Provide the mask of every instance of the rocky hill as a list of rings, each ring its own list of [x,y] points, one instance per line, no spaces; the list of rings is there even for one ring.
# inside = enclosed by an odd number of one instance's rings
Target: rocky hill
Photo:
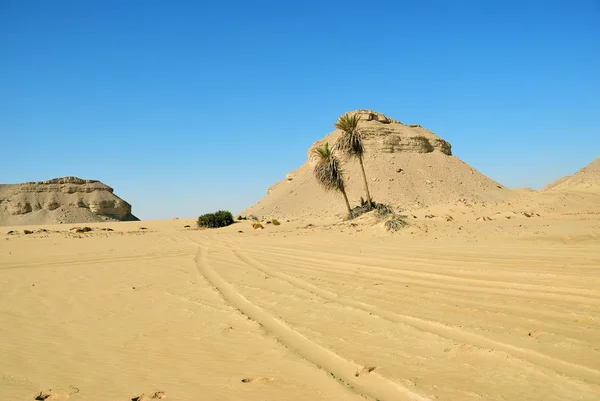
[[[600,157],[598,157],[588,165],[571,176],[565,176],[549,184],[542,189],[542,191],[564,191],[591,192],[600,193]]]
[[[423,208],[444,203],[454,203],[483,204],[502,201],[514,195],[513,191],[490,179],[452,155],[452,144],[419,125],[407,125],[372,110],[355,110],[361,117],[359,128],[363,134],[365,146],[365,168],[373,200],[389,204],[402,210]],[[292,218],[296,217],[343,216],[345,212],[343,198],[337,193],[324,192],[312,175],[315,162],[313,149],[327,142],[332,146],[341,133],[335,130],[313,144],[308,150],[308,160],[296,170],[287,174],[285,178],[268,189],[265,197],[242,213],[269,217]],[[347,192],[353,206],[357,205],[364,194],[361,172],[357,161],[343,159],[345,172]]]
[[[80,223],[110,221],[139,220],[131,213],[131,205],[114,194],[114,189],[96,180],[86,180],[75,177],[66,177],[38,182],[29,182],[18,184],[0,184],[0,225],[43,224],[70,223]]]

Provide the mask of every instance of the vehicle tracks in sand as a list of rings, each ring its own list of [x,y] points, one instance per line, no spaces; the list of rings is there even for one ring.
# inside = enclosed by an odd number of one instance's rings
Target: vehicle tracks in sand
[[[363,396],[382,401],[414,400],[423,401],[430,399],[413,392],[403,386],[376,373],[371,373],[367,375],[356,375],[363,367],[345,359],[332,351],[310,340],[281,320],[275,317],[250,301],[237,291],[235,287],[226,281],[211,267],[209,259],[210,248],[200,246],[195,259],[198,274],[206,279],[215,290],[219,292],[226,302],[233,306],[241,313],[259,324],[279,341],[284,346],[294,351],[305,360],[326,371],[333,377],[347,386],[353,391]]]
[[[397,276],[405,276],[403,280],[407,280],[434,288],[447,289],[477,291],[484,293],[494,293],[500,295],[509,295],[523,298],[544,299],[555,299],[559,297],[562,301],[566,299],[578,303],[593,303],[600,306],[600,296],[596,291],[564,287],[550,286],[542,284],[507,283],[507,282],[452,276],[435,273],[418,271],[402,268],[395,268],[382,266],[369,262],[358,262],[343,260],[344,265],[369,270],[362,272],[371,275],[391,273]],[[333,261],[327,257],[299,256],[294,253],[268,249],[270,250],[261,252],[253,250],[253,252],[276,255],[281,257],[293,259],[308,264],[318,264],[329,263]],[[411,261],[403,262],[409,265],[421,265]],[[341,257],[334,262],[338,262],[343,258]],[[391,263],[391,259],[386,261]]]
[[[421,331],[437,335],[441,337],[483,348],[493,349],[504,352],[514,357],[535,365],[549,369],[560,374],[578,378],[600,386],[600,371],[584,366],[542,354],[536,351],[519,347],[487,338],[483,336],[465,331],[461,329],[447,326],[442,323],[427,320],[383,310],[372,305],[344,297],[332,292],[323,289],[296,277],[280,272],[271,270],[262,263],[236,249],[231,249],[235,256],[242,262],[266,275],[278,278],[319,297],[334,303],[366,312],[390,321],[407,325]]]

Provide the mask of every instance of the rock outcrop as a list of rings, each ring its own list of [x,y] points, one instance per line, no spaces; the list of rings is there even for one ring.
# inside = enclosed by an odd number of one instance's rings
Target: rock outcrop
[[[4,225],[13,224],[73,223],[113,220],[113,221],[138,220],[131,212],[131,205],[114,194],[114,189],[96,180],[86,180],[75,177],[64,177],[45,181],[24,183],[11,185],[0,185],[0,224]]]
[[[406,125],[397,120],[392,119],[380,113],[369,110],[355,110],[357,111],[347,113],[352,115],[357,114],[360,118],[360,129],[364,140],[365,148],[369,148],[371,151],[385,153],[399,153],[403,152],[414,153],[427,153],[439,151],[447,155],[451,155],[451,144],[419,125]],[[322,139],[315,142],[308,150],[308,157],[310,161],[314,161],[315,156],[314,149],[321,146],[326,142],[333,144],[341,133],[337,130]]]
[[[453,155],[450,143],[417,124],[407,125],[373,110],[357,110],[349,113],[361,116],[359,127],[364,139],[365,155],[364,163],[372,197],[375,201],[389,204],[402,209],[428,207],[439,203],[464,201],[470,204],[501,201],[511,196],[513,192],[475,170]],[[339,194],[327,192],[320,188],[313,175],[314,163],[317,157],[314,149],[328,142],[331,148],[342,133],[338,129],[312,144],[307,152],[307,162],[268,189],[265,197],[242,213],[279,218],[312,217],[332,215],[345,216],[343,200]],[[346,189],[352,205],[359,204],[361,197],[365,196],[362,174],[356,161],[342,158],[346,181]]]

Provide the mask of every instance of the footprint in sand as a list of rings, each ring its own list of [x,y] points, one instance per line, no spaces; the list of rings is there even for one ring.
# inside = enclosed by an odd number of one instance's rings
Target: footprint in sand
[[[50,389],[45,391],[41,391],[40,393],[35,396],[34,400],[49,401],[59,401],[66,400],[71,395],[79,392],[79,389],[73,386],[70,386],[70,390],[58,389]]]
[[[244,383],[250,383],[260,381],[266,382],[270,382],[274,381],[274,378],[272,377],[264,377],[260,376],[262,377],[245,378],[241,380]]]
[[[374,366],[366,366],[358,370],[357,371],[355,374],[356,377],[362,376],[372,372],[378,368]]]
[[[151,395],[153,396],[148,396],[144,394],[140,394],[140,395],[131,399],[133,401],[147,401],[155,399],[163,399],[167,397],[163,391],[158,391]]]

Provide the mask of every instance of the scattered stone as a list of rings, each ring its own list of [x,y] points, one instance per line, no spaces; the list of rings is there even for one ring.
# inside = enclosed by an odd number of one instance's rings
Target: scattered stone
[[[147,230],[147,228],[145,227],[139,227],[139,230]]]
[[[426,218],[431,218],[429,219],[436,217],[436,216],[432,214],[429,214],[424,216]]]
[[[25,230],[22,232],[26,235],[33,234],[34,232],[30,230]]]
[[[188,225],[185,225],[184,228],[189,228],[192,226]]]

